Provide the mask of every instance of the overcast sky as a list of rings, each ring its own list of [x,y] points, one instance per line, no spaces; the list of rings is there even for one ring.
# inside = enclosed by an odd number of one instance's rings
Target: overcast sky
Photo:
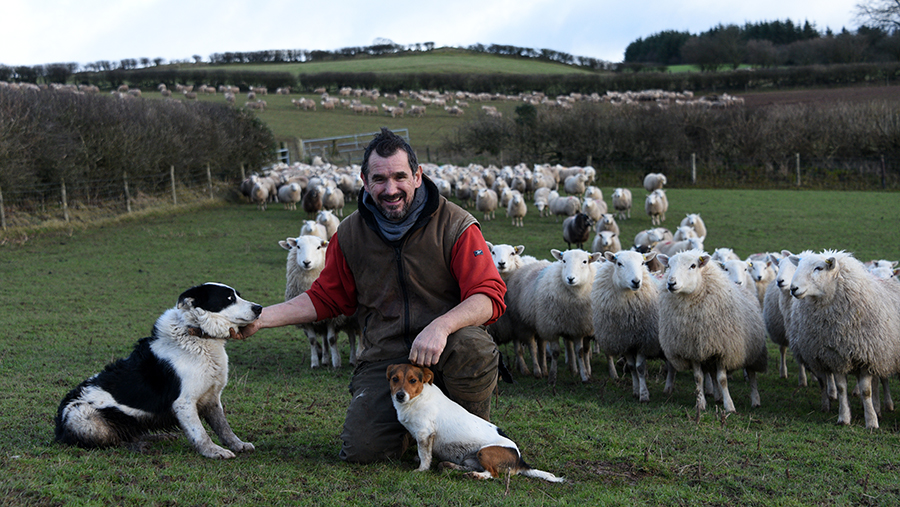
[[[808,19],[819,30],[855,29],[854,6],[859,0],[749,0],[737,3],[723,0],[478,0],[372,2],[359,0],[326,1],[254,0],[218,0],[210,3],[193,0],[14,0],[4,3],[0,36],[0,63],[8,66],[71,62],[82,64],[104,60],[142,59],[188,60],[199,54],[205,62],[212,53],[274,49],[336,50],[345,47],[372,45],[376,38],[385,38],[402,45],[434,41],[436,47],[500,44],[553,50],[620,63],[629,42],[669,29],[697,34],[720,24],[787,20],[802,23]]]

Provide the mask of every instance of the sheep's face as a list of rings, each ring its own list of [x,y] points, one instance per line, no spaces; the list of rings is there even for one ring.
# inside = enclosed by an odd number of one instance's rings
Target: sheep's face
[[[678,293],[691,294],[700,288],[702,284],[702,274],[703,270],[713,268],[709,265],[711,259],[709,255],[699,250],[688,250],[676,254],[665,261],[668,266],[668,270],[666,278],[666,287],[669,292],[674,293]]]
[[[310,271],[320,269],[324,267],[326,250],[328,242],[316,236],[307,235],[303,235],[293,239],[292,244],[290,238],[288,242],[293,245],[288,254],[294,256],[294,261],[299,268],[304,271]]]
[[[645,259],[644,255],[634,251],[623,251],[616,253],[606,253],[605,255],[608,262],[612,262],[615,266],[613,275],[616,286],[624,290],[637,291],[641,289],[646,268],[644,267]]]
[[[747,261],[748,270],[751,279],[755,282],[759,282],[763,280],[767,271],[770,267],[772,265],[771,261],[765,260],[760,260],[756,261]]]
[[[798,299],[823,297],[829,293],[836,281],[839,259],[834,256],[813,253],[806,255],[788,257],[789,263],[796,265],[796,270],[791,280],[790,289],[792,296]]]
[[[601,255],[600,253],[596,253],[590,254],[584,250],[574,249],[563,252],[553,249],[551,253],[555,259],[563,264],[563,269],[561,270],[562,280],[564,284],[571,287],[588,286],[592,283],[594,274],[594,268],[592,263],[598,261]]]
[[[722,264],[722,268],[730,280],[738,286],[743,286],[751,282],[749,268],[746,262],[739,260],[730,259]]]
[[[368,176],[364,178],[364,188],[371,196],[376,206],[387,219],[398,221],[404,219],[407,215],[415,194],[416,189],[422,185],[422,168],[418,167],[415,172],[411,171],[406,151],[400,150],[388,157],[382,157],[373,151],[370,156],[368,163]]]
[[[520,245],[515,247],[503,243],[498,245],[489,245],[494,264],[500,274],[504,275],[509,273],[519,265],[516,258],[524,251],[524,246]]]

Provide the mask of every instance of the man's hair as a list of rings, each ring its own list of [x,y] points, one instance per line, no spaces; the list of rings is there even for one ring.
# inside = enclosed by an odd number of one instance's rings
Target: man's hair
[[[382,127],[380,132],[368,145],[365,150],[361,170],[364,178],[367,180],[369,169],[369,161],[372,151],[376,152],[381,157],[386,158],[391,156],[401,149],[406,152],[410,169],[414,175],[417,171],[419,166],[415,152],[403,137],[397,135],[385,127]]]

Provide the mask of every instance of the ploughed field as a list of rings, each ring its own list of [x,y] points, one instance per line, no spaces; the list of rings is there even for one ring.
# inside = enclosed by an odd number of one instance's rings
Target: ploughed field
[[[806,104],[824,104],[842,102],[849,102],[858,103],[874,101],[900,101],[900,86],[864,86],[840,88],[788,90],[780,91],[753,92],[737,95],[745,99],[745,105],[751,107],[775,105]]]

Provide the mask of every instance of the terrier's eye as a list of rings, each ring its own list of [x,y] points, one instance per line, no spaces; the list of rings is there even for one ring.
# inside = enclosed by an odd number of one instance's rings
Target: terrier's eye
[[[413,379],[410,379],[409,383],[411,384],[415,384],[417,381],[417,379],[415,378],[411,378]]]

